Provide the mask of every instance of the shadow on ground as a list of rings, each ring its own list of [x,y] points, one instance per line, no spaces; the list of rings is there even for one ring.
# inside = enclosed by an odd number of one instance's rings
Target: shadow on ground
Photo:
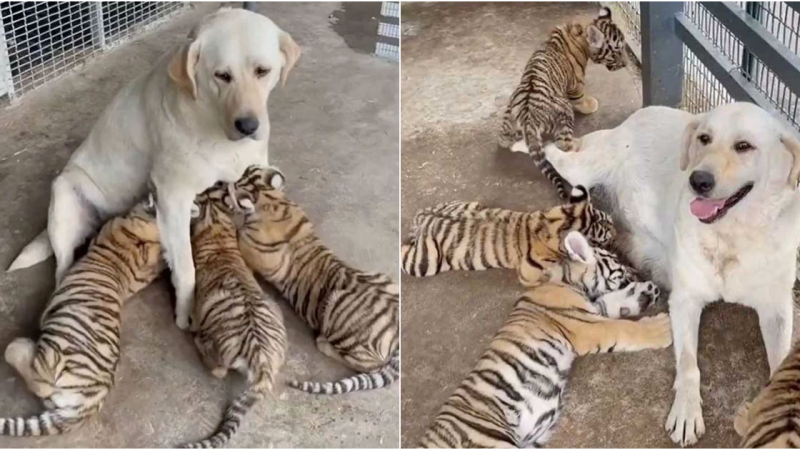
[[[497,150],[500,115],[531,53],[545,40],[554,26],[572,20],[587,22],[597,13],[596,5],[573,3],[438,4],[403,4],[402,132],[402,190],[401,213],[405,233],[416,210],[450,200],[481,201],[487,205],[533,211],[558,204],[555,190],[524,155]],[[414,447],[439,408],[475,364],[480,354],[505,320],[521,290],[511,271],[453,272],[425,279],[403,276],[403,325],[402,446]],[[663,427],[672,402],[673,360],[672,349],[635,353],[591,356],[579,359],[574,365],[562,415],[549,447],[673,447]],[[768,370],[755,312],[742,307],[715,303],[703,316],[699,356],[707,433],[698,444],[703,447],[733,447],[739,443],[732,426],[732,415],[741,401],[754,395],[767,378]],[[615,126],[641,106],[639,82],[630,71],[609,72],[593,65],[588,72],[588,90],[600,100],[600,112],[577,120],[577,135]]]
[[[271,95],[269,108],[272,127],[269,159],[287,174],[287,193],[305,207],[323,240],[342,258],[361,268],[381,271],[397,279],[398,193],[398,64],[354,51],[331,25],[328,17],[342,6],[338,3],[262,3],[257,7],[292,35],[304,52],[284,89],[277,88]],[[244,387],[243,380],[235,374],[220,382],[202,366],[190,337],[174,327],[168,281],[161,280],[128,302],[123,314],[122,358],[116,385],[99,416],[68,436],[30,439],[0,438],[0,447],[171,447],[204,437],[216,427],[224,409]],[[184,10],[176,19],[30,95],[18,106],[0,112],[0,188],[6,193],[0,201],[0,266],[6,267],[25,243],[45,226],[50,182],[87,134],[95,119],[117,91],[135,76],[146,72],[163,53],[185,39],[192,26],[215,5],[207,4]],[[329,397],[310,395],[279,385],[272,397],[255,406],[229,447],[398,447],[399,389],[397,385],[377,391]],[[50,261],[30,269],[0,276],[0,347],[4,348],[15,336],[36,336],[38,318],[52,290],[54,266]],[[316,351],[310,331],[285,307],[289,349],[281,380],[298,379],[335,380],[352,372]],[[0,401],[3,416],[29,416],[42,410],[38,402],[5,362],[0,362]]]

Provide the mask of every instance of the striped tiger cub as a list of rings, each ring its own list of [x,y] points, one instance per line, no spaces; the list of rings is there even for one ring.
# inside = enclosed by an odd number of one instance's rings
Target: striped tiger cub
[[[619,318],[638,315],[657,299],[659,290],[652,282],[635,282],[634,272],[619,262],[614,254],[592,246],[578,231],[571,231],[563,241],[569,257],[560,265],[548,270],[538,285],[526,292],[517,302],[505,324],[495,336],[473,370],[445,403],[422,439],[421,446],[431,448],[464,448],[537,447],[545,443],[559,415],[570,367],[575,356],[612,351],[633,351],[651,348],[664,348],[671,344],[670,322],[666,313],[633,321]]]
[[[282,315],[276,302],[266,296],[243,259],[238,247],[236,224],[231,216],[231,200],[223,184],[219,183],[196,197],[192,223],[192,246],[196,272],[195,302],[191,320],[195,343],[203,361],[215,377],[224,378],[229,370],[238,370],[246,376],[249,386],[228,408],[218,429],[209,439],[187,446],[191,448],[214,448],[222,446],[235,434],[248,410],[272,391],[278,372],[284,363],[287,344],[287,339]]]
[[[502,268],[517,269],[521,283],[526,286],[534,284],[543,270],[559,263],[564,256],[560,241],[566,232],[576,230],[589,237],[591,242],[598,245],[606,245],[615,237],[615,229],[611,216],[593,206],[587,189],[582,186],[575,186],[569,203],[546,210],[527,213],[495,208],[486,208],[475,202],[453,202],[441,204],[421,211],[414,217],[410,239],[401,248],[402,271],[413,276],[430,276],[450,270],[484,270],[490,268]]]
[[[737,411],[734,421],[734,429],[743,438],[739,448],[800,448],[800,346],[796,346],[774,373],[766,387],[759,393],[753,401],[743,403]]]
[[[0,435],[31,436],[62,434],[75,429],[98,412],[115,381],[115,371],[120,358],[121,309],[124,301],[151,283],[164,268],[153,200],[152,196],[125,214],[109,220],[90,244],[87,254],[71,267],[54,292],[41,318],[41,333],[37,342],[27,338],[17,338],[6,348],[5,359],[22,377],[31,391],[43,400],[46,411],[39,415],[27,418],[0,418]]]
[[[234,186],[238,204],[245,212],[244,222],[239,231],[239,247],[248,265],[281,291],[296,311],[317,334],[316,345],[321,352],[344,363],[360,374],[335,382],[290,382],[291,386],[309,393],[335,394],[379,388],[387,385],[399,379],[399,288],[386,275],[364,272],[350,267],[334,255],[318,238],[311,223],[301,208],[287,199],[280,189],[284,182],[283,176],[278,170],[250,167]]]
[[[603,7],[592,23],[585,26],[576,23],[561,25],[554,29],[543,48],[534,52],[527,63],[519,84],[513,93],[504,114],[499,142],[501,147],[530,154],[536,165],[549,180],[554,183],[561,198],[565,198],[567,191],[567,183],[554,169],[546,159],[542,150],[544,137],[551,137],[560,149],[567,151],[579,146],[573,142],[574,120],[573,109],[583,114],[593,114],[598,108],[598,100],[584,93],[586,68],[589,60],[604,65],[612,72],[626,66],[626,60],[624,55],[626,46],[624,35],[612,21],[610,9]]]

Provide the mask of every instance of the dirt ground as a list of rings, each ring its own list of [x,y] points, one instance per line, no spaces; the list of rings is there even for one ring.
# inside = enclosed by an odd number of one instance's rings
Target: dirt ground
[[[371,56],[368,42],[376,33],[380,4],[343,5],[339,3],[261,3],[257,8],[291,34],[304,50],[284,89],[276,88],[268,100],[271,122],[270,160],[285,171],[289,196],[304,206],[322,238],[340,257],[357,267],[381,271],[398,279],[398,63]],[[115,386],[102,412],[82,429],[67,436],[19,439],[0,437],[0,447],[171,447],[202,438],[214,430],[224,409],[244,387],[243,379],[235,374],[220,382],[203,367],[189,335],[178,330],[173,323],[169,283],[164,278],[129,301],[123,316],[122,359]],[[102,109],[126,82],[147,71],[163,53],[184,40],[193,25],[216,5],[206,4],[186,9],[164,25],[111,52],[24,98],[20,105],[0,110],[0,188],[5,194],[0,201],[0,266],[7,267],[23,246],[45,226],[50,182],[88,133]],[[397,385],[377,391],[325,397],[295,391],[280,384],[272,397],[255,406],[229,447],[398,447],[399,389]],[[0,273],[0,348],[18,336],[36,337],[38,319],[53,288],[53,260],[16,273]],[[335,380],[353,372],[315,350],[311,331],[284,307],[290,345],[282,379]],[[4,361],[0,365],[0,401],[3,416],[29,416],[42,410],[37,400]]]
[[[540,3],[532,4],[429,3],[402,5],[402,197],[401,201],[402,233],[407,233],[412,216],[420,209],[451,200],[480,201],[487,205],[523,210],[537,210],[558,204],[555,190],[524,155],[496,148],[501,113],[532,51],[546,39],[552,26],[572,20],[589,21],[598,9],[593,4]],[[521,290],[512,271],[497,270],[482,272],[452,272],[425,279],[402,276],[403,318],[402,447],[414,447],[439,408],[473,366],[510,311]],[[663,427],[673,400],[674,359],[671,349],[592,356],[578,359],[574,364],[563,413],[549,447],[674,447]],[[730,304],[713,304],[703,315],[699,354],[706,434],[697,445],[704,447],[735,447],[739,442],[732,426],[732,415],[740,402],[753,396],[768,377],[768,366],[754,311]],[[600,111],[577,120],[577,135],[616,126],[641,106],[640,83],[632,71],[608,72],[604,67],[591,67],[588,72],[588,92],[600,99]],[[657,310],[666,310],[664,295]]]

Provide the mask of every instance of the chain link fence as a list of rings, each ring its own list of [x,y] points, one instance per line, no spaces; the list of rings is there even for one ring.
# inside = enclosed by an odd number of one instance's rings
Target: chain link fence
[[[37,1],[7,2],[0,1],[0,97],[6,96],[12,101],[53,80],[84,63],[95,56],[128,40],[132,37],[174,14],[184,7],[184,2],[41,2]]]

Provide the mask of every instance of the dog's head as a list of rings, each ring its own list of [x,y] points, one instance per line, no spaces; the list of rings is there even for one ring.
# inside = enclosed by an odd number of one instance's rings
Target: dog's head
[[[284,83],[300,55],[301,50],[288,33],[284,32],[265,16],[241,9],[223,8],[203,19],[189,35],[191,42],[180,48],[173,57],[168,68],[170,77],[181,89],[183,93],[210,110],[217,117],[226,136],[231,140],[250,138],[257,140],[267,139],[269,132],[267,102],[269,94],[279,80]]]
[[[697,117],[689,124],[684,132],[680,162],[681,169],[690,171],[688,181],[690,189],[696,197],[690,204],[691,213],[704,223],[712,223],[722,218],[731,208],[746,200],[754,189],[769,192],[778,192],[785,189],[796,189],[800,175],[800,142],[777,120],[755,104],[739,102],[723,105]]]

